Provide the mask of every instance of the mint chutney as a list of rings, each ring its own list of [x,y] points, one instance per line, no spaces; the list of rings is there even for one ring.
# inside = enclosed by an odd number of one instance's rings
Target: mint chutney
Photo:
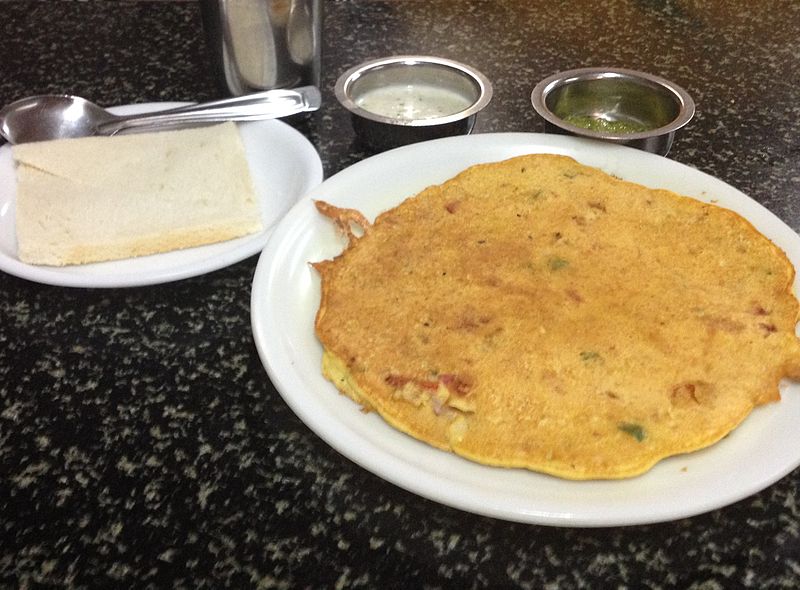
[[[627,134],[647,131],[654,128],[643,123],[627,120],[609,120],[604,118],[587,115],[570,114],[562,118],[567,123],[592,131],[616,134]]]

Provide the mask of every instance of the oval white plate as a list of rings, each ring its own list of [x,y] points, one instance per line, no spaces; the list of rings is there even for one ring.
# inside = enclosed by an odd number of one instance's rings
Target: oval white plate
[[[322,377],[320,369],[322,349],[314,334],[314,318],[319,302],[319,281],[309,262],[334,257],[344,245],[329,221],[316,212],[312,199],[361,210],[370,218],[429,185],[442,182],[473,163],[499,160],[526,153],[547,152],[567,155],[612,174],[653,187],[664,187],[738,211],[788,253],[795,267],[800,267],[800,238],[776,216],[729,185],[677,162],[636,150],[562,136],[530,134],[487,134],[445,139],[401,148],[364,160],[330,178],[307,195],[280,221],[260,258],[254,278],[251,307],[254,338],[263,363],[274,384],[289,405],[308,426],[338,451],[377,475],[419,495],[467,511],[521,522],[568,526],[619,526],[664,521],[689,516],[727,505],[767,487],[800,465],[800,446],[793,444],[800,419],[800,386],[784,384],[782,402],[757,409],[742,426],[718,444],[702,451],[665,460],[643,476],[627,480],[572,482],[522,470],[487,467],[432,448],[393,429],[375,414],[366,414]]]
[[[15,228],[16,179],[10,144],[0,146],[0,270],[22,278],[51,285],[75,287],[128,287],[169,282],[210,272],[238,262],[257,253],[264,247],[274,225],[308,190],[322,181],[323,171],[318,153],[304,136],[280,120],[239,123],[248,161],[261,208],[265,231],[225,242],[149,256],[99,263],[61,267],[36,266],[23,263],[18,259]],[[131,114],[174,107],[186,103],[148,103],[111,108],[112,113]]]

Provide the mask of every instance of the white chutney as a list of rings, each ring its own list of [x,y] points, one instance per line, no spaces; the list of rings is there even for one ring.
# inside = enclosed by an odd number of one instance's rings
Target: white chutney
[[[437,118],[455,114],[469,108],[473,101],[459,93],[452,90],[432,85],[415,84],[399,85],[379,86],[371,89],[355,99],[356,105],[363,109],[378,115],[398,119],[413,120]]]

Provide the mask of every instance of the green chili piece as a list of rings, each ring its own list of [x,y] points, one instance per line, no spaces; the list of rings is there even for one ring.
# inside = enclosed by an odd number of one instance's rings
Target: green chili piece
[[[552,271],[556,271],[561,269],[569,265],[568,261],[562,258],[558,257],[554,257],[549,259],[548,266]]]
[[[646,435],[644,428],[641,425],[633,423],[621,423],[618,427],[620,430],[632,436],[639,442],[641,442],[645,439]]]
[[[586,362],[593,361],[601,361],[602,359],[601,355],[595,351],[581,351],[580,354],[580,359]]]

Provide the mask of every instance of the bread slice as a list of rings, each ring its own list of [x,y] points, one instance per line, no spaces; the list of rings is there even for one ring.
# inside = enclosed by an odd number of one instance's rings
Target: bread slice
[[[154,133],[58,140],[16,145],[12,150],[17,172],[16,223],[19,259],[28,264],[61,266],[135,257],[223,241],[263,230],[261,215],[239,131],[234,122],[219,125]]]

